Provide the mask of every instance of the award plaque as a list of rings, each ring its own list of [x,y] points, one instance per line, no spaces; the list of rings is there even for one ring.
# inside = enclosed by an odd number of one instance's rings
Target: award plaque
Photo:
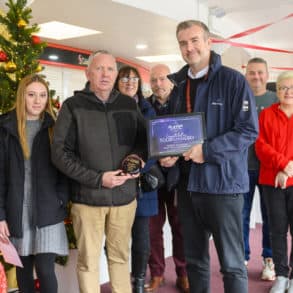
[[[203,143],[206,136],[204,120],[204,114],[199,112],[169,116],[161,116],[148,120],[148,131],[147,135],[148,141],[148,152],[150,158],[157,158],[165,156],[176,156],[181,155],[192,146],[196,144]]]
[[[125,174],[129,174],[134,175],[139,173],[142,167],[141,159],[136,155],[132,154],[133,155],[129,155],[122,161],[121,168],[123,173]]]

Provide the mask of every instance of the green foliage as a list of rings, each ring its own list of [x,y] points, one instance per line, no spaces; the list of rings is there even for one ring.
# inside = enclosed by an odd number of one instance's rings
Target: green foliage
[[[8,0],[6,4],[8,7],[8,12],[4,15],[0,15],[0,25],[4,28],[7,33],[8,37],[6,37],[2,34],[0,34],[0,50],[4,52],[7,56],[7,61],[1,62],[0,65],[0,114],[4,113],[10,109],[14,103],[17,89],[19,81],[25,76],[32,73],[39,72],[41,68],[38,59],[42,53],[46,45],[46,43],[40,41],[38,37],[32,35],[39,31],[38,24],[29,25],[29,22],[32,17],[30,8],[26,7],[27,0]]]

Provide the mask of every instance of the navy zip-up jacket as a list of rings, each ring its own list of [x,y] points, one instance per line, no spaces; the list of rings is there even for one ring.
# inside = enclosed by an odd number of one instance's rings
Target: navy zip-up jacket
[[[203,193],[220,194],[234,194],[247,192],[249,188],[249,182],[247,168],[247,155],[248,147],[256,140],[258,133],[258,120],[253,95],[243,75],[232,69],[222,65],[220,56],[211,51],[209,70],[205,79],[198,84],[194,106],[194,112],[203,112],[205,116],[205,120],[206,134],[207,138],[203,144],[203,148],[204,164],[192,163],[189,175],[187,191]],[[169,103],[171,113],[180,113],[181,109],[186,97],[186,85],[187,73],[189,66],[185,65],[179,72],[168,76],[173,83],[178,87],[178,95],[172,98]]]
[[[136,217],[137,216],[142,216],[146,217],[153,216],[157,214],[158,214],[158,205],[157,190],[154,190],[149,192],[145,192],[142,194],[138,194],[137,201]],[[141,99],[140,99],[138,104],[141,111],[145,119],[150,119],[155,117],[156,116],[156,112],[155,111],[149,102],[143,98]],[[147,160],[145,165],[143,169],[142,168],[142,173],[147,173],[151,168],[154,164],[157,164],[156,160],[150,159],[152,160]]]

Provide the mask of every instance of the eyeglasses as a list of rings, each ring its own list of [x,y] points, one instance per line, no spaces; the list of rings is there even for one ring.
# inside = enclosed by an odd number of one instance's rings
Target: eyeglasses
[[[285,91],[293,90],[293,86],[288,87],[286,86],[282,86],[278,87],[278,90],[281,91],[287,92]]]
[[[120,80],[122,83],[133,82],[138,82],[139,80],[139,78],[137,77],[121,77]]]

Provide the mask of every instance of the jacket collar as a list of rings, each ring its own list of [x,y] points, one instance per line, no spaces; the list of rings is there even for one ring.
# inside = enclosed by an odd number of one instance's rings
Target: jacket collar
[[[13,110],[1,116],[0,122],[0,126],[7,130],[6,131],[15,136],[18,137],[17,125],[16,112],[17,111]],[[51,115],[46,112],[45,112],[41,127],[41,129],[52,127],[54,124],[54,120],[51,116]]]
[[[186,65],[177,72],[172,74],[168,75],[168,77],[175,86],[179,86],[181,84],[186,82],[189,66],[187,63]],[[222,64],[221,63],[221,57],[213,51],[211,51],[209,66],[209,71],[208,71],[206,79],[211,79],[212,76],[218,71]]]
[[[74,95],[81,95],[85,98],[90,99],[88,100],[93,101],[103,103],[102,100],[101,100],[96,96],[94,92],[90,90],[90,85],[89,81],[87,81],[84,89],[82,90],[80,90],[74,91]],[[105,102],[108,103],[113,103],[117,98],[119,94],[119,92],[115,89],[113,89],[110,94],[109,99]]]

